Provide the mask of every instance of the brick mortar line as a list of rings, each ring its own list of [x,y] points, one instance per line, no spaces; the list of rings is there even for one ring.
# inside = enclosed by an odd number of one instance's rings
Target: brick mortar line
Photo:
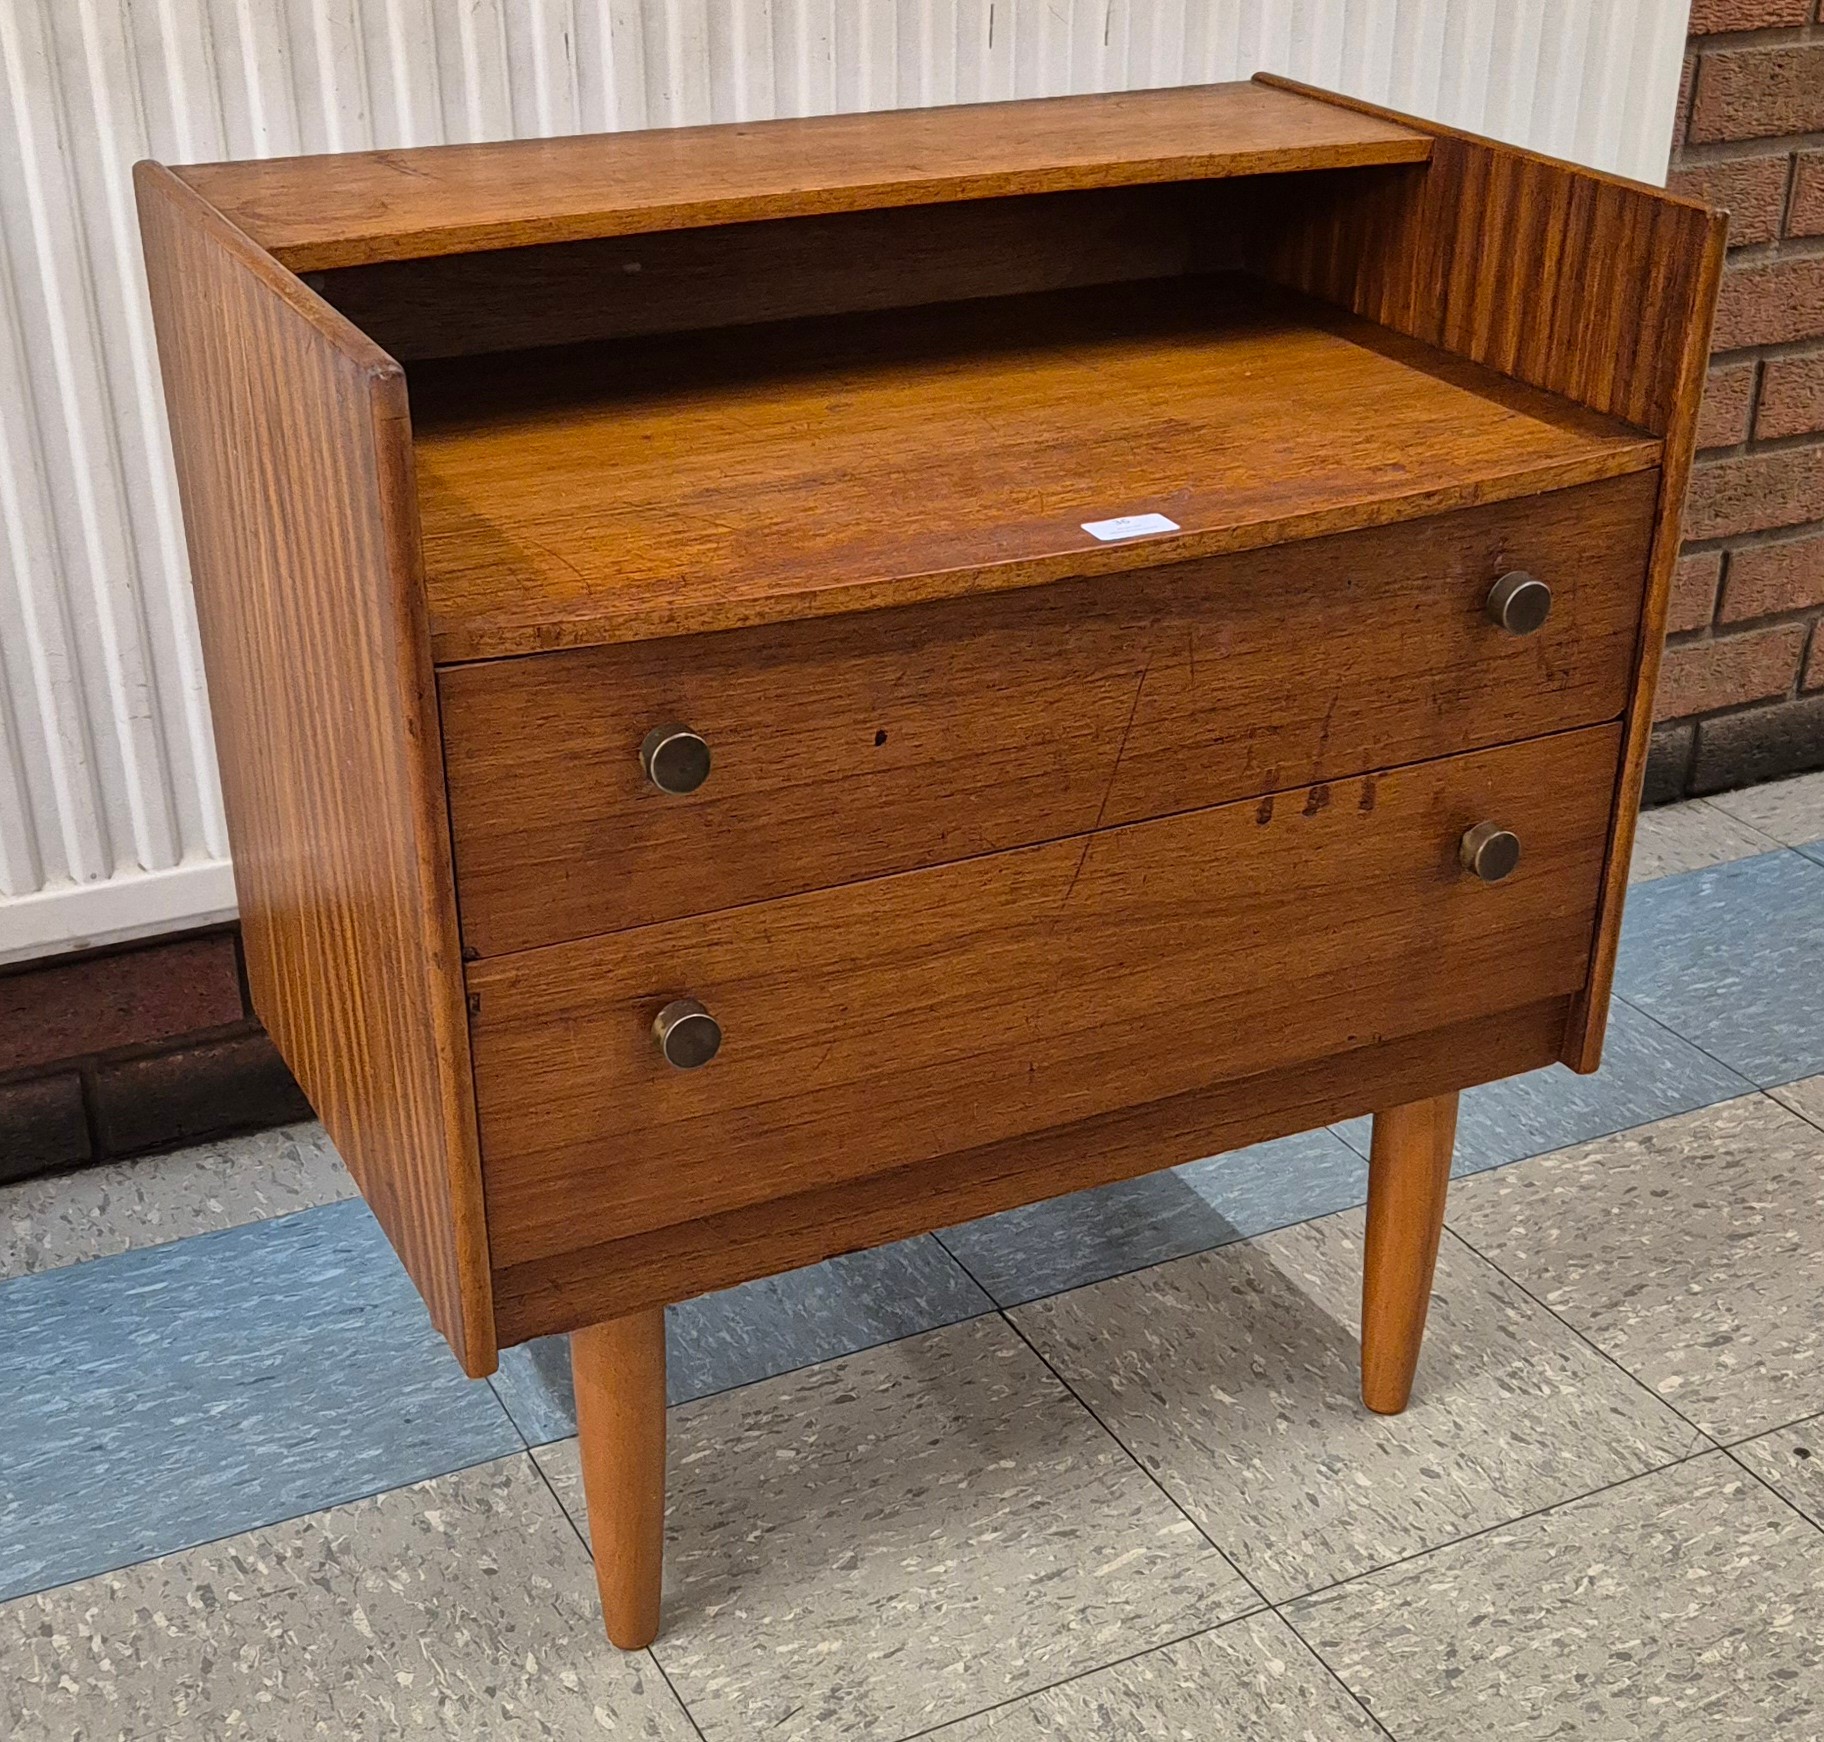
[[[1764,267],[1778,266],[1790,262],[1807,262],[1824,256],[1824,236],[1807,234],[1800,236],[1780,236],[1763,242],[1747,243],[1728,249],[1725,266],[1725,285],[1729,276]]]
[[[1824,128],[1780,134],[1763,135],[1737,140],[1687,141],[1676,148],[1669,165],[1670,173],[1768,157],[1824,149]]]
[[[1709,470],[1721,462],[1801,451],[1813,448],[1824,448],[1824,428],[1786,436],[1757,438],[1752,436],[1741,442],[1701,449],[1694,462],[1694,471]]]
[[[1712,352],[1710,359],[1711,369],[1758,361],[1773,362],[1824,356],[1824,330],[1817,334],[1790,340],[1769,341]]]
[[[1690,725],[1711,725],[1767,710],[1780,704],[1817,698],[1824,699],[1824,690],[1794,691],[1790,689],[1783,693],[1757,697],[1749,701],[1727,704],[1719,708],[1665,717],[1654,722],[1656,728]]]
[[[114,1048],[93,1050],[0,1071],[0,1089],[93,1067],[103,1067],[161,1057],[224,1040],[244,1038],[250,1034],[263,1032],[257,1018],[244,1015],[228,1023],[183,1032],[154,1041],[130,1043]]]
[[[1689,35],[1686,50],[1701,59],[1709,53],[1747,48],[1776,48],[1806,45],[1824,40],[1814,17],[1795,25],[1744,26],[1731,30]]]
[[[1712,619],[1712,623],[1693,630],[1676,632],[1667,638],[1667,651],[1690,647],[1730,643],[1749,638],[1768,629],[1797,624],[1808,626],[1817,620],[1817,613],[1824,609],[1824,600],[1774,611],[1753,617],[1736,619]]]
[[[1686,539],[1681,546],[1680,556],[1701,556],[1763,547],[1784,542],[1797,543],[1824,533],[1824,517],[1784,525],[1755,528],[1742,532],[1701,539]]]

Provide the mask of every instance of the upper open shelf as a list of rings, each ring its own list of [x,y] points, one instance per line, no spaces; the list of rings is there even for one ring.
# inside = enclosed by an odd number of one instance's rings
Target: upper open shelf
[[[412,365],[410,375],[433,650],[445,662],[744,625],[929,599],[1178,560],[1398,520],[1644,469],[1658,463],[1661,442],[1633,427],[1283,289],[1227,272]],[[1181,530],[1108,544],[1083,531],[1085,521],[1162,514]]]
[[[1210,86],[799,120],[188,166],[175,171],[243,232],[294,272],[731,223],[1076,190],[1426,161],[1433,147],[1426,133],[1299,94],[1252,82]]]

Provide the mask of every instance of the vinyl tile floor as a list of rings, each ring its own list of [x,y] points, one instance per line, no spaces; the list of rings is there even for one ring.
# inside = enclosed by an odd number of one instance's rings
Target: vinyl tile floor
[[[0,1736],[11,1742],[443,1737],[738,1742],[761,1738],[1460,1742],[1477,1737],[1824,1742],[1824,775],[1649,814],[1641,835],[1605,1069],[1590,1079],[1553,1068],[1469,1095],[1416,1402],[1401,1418],[1368,1416],[1355,1397],[1365,1126],[1356,1121],[769,1279],[674,1309],[665,1625],[654,1650],[622,1656],[604,1642],[593,1590],[563,1344],[512,1349],[490,1382],[461,1377],[322,1133],[310,1125],[0,1190]]]

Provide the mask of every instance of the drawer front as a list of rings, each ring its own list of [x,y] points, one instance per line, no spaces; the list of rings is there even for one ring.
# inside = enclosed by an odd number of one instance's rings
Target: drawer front
[[[1606,726],[1471,754],[481,963],[468,976],[491,1256],[497,1268],[898,1166],[1569,993],[1585,976],[1619,749],[1619,728]],[[661,1006],[682,995],[699,999],[723,1026],[721,1053],[698,1070],[676,1071],[659,1056],[650,1027]],[[1459,838],[1483,820],[1511,829],[1522,843],[1519,867],[1500,883],[1482,883],[1459,864]]]
[[[488,956],[920,867],[1618,717],[1633,665],[1656,472],[1463,513],[1173,567],[937,606],[444,669],[440,683],[462,928],[468,954]],[[691,726],[711,747],[709,777],[691,794],[664,794],[645,779],[638,752],[650,729],[674,721]],[[1490,583],[1513,567],[1545,578],[1555,593],[1548,623],[1531,636],[1508,634],[1484,613]]]

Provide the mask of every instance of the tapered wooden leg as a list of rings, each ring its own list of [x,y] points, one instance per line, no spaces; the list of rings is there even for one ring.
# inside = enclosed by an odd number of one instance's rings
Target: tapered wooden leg
[[[639,1650],[654,1641],[659,1625],[665,1503],[666,1375],[664,1314],[662,1308],[646,1310],[571,1333],[570,1341],[582,1472],[594,1562],[607,1635],[622,1650]]]
[[[1375,1115],[1372,1134],[1363,1287],[1362,1338],[1362,1396],[1369,1410],[1395,1415],[1407,1407],[1423,1335],[1443,1221],[1457,1119],[1458,1096],[1454,1093],[1383,1110]]]

